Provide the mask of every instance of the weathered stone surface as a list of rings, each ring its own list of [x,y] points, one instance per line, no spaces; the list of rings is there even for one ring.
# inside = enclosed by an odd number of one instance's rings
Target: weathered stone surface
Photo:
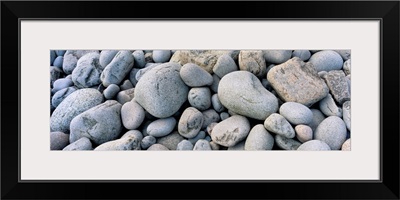
[[[351,139],[350,138],[346,140],[343,144],[341,148],[342,151],[351,151]]]
[[[191,107],[189,107],[184,110],[179,120],[178,126],[178,130],[179,134],[180,134],[186,138],[192,138],[196,136],[199,132],[202,127],[204,121],[203,114],[195,108]]]
[[[133,68],[134,60],[132,53],[129,51],[119,51],[114,57],[112,61],[105,67],[100,77],[101,81],[105,87],[109,86],[111,84],[115,84],[119,85],[131,70]]]
[[[350,100],[350,95],[348,83],[344,72],[341,70],[333,70],[328,72],[324,79],[325,79],[327,85],[330,90],[330,92],[336,101],[341,105],[346,101]]]
[[[240,70],[251,72],[253,74],[258,77],[262,77],[266,75],[266,63],[264,57],[263,51],[253,51],[241,50],[239,56],[239,66]]]
[[[110,84],[103,92],[104,97],[109,100],[114,98],[120,90],[120,87],[118,85],[114,84]]]
[[[77,65],[78,60],[86,54],[89,53],[97,53],[100,51],[94,50],[67,50],[63,57],[64,57],[63,64],[63,71],[67,74],[71,74]]]
[[[119,51],[117,50],[102,50],[100,54],[99,62],[103,69],[112,61],[115,56]]]
[[[69,95],[76,91],[78,89],[75,87],[69,87],[58,91],[53,95],[51,103],[52,103],[52,104],[55,108]]]
[[[116,97],[116,99],[119,103],[124,104],[132,100],[135,96],[135,88],[131,88],[131,89],[124,90],[119,92],[118,93]]]
[[[146,136],[142,139],[141,143],[141,147],[142,149],[146,149],[152,145],[156,143],[156,138],[152,136]]]
[[[211,92],[209,88],[207,87],[198,87],[196,88],[191,88],[189,91],[188,96],[188,100],[191,106],[196,108],[201,111],[203,111],[211,107]]]
[[[309,50],[294,50],[292,53],[292,57],[299,57],[301,60],[306,61],[311,57],[311,54]]]
[[[186,151],[191,150],[192,150],[194,146],[193,145],[192,143],[187,140],[182,140],[177,146],[176,150]]]
[[[78,60],[76,67],[72,72],[72,80],[77,87],[80,88],[86,88],[91,87],[97,85],[101,83],[100,78],[100,76],[104,68],[101,66],[99,62],[100,54],[96,52],[92,52],[85,55]]]
[[[53,87],[53,83],[62,76],[63,72],[62,70],[56,67],[51,66],[50,69],[50,86]]]
[[[274,139],[272,135],[266,130],[262,124],[260,124],[253,127],[250,132],[246,139],[244,149],[247,150],[271,150],[273,147],[274,143]]]
[[[245,71],[237,71],[228,74],[223,77],[220,82],[218,91],[218,96],[221,103],[228,109],[238,114],[260,120],[264,120],[271,114],[278,110],[278,100],[274,95],[264,88],[258,78],[253,74],[249,72]]]
[[[207,134],[203,131],[201,131],[194,137],[187,140],[192,143],[194,145],[197,141],[201,139],[205,139],[206,135]]]
[[[152,145],[146,150],[151,151],[167,151],[170,150],[166,147],[160,144],[156,144],[158,143]]]
[[[143,137],[140,131],[135,130],[131,130],[127,132],[119,139],[103,143],[94,149],[96,151],[108,151],[127,150],[140,150],[141,148],[141,141]]]
[[[157,63],[163,63],[169,61],[169,60],[171,56],[171,51],[169,50],[153,50],[152,55],[153,61]]]
[[[239,115],[235,115],[219,123],[213,128],[211,136],[212,140],[218,144],[226,147],[230,147],[234,146],[238,143],[245,139],[249,133],[250,129],[250,124],[247,118],[244,117]]]
[[[283,136],[287,138],[292,138],[295,136],[295,132],[291,125],[282,115],[276,113],[272,113],[264,122],[264,127],[269,131]]]
[[[348,59],[348,60],[344,62],[343,67],[343,69],[346,75],[350,75],[351,73],[351,59]]]
[[[179,74],[180,65],[176,63],[171,62],[169,63],[162,64],[154,68],[144,75],[139,81],[136,86],[135,91],[135,100],[147,111],[152,115],[159,118],[165,118],[171,116],[179,110],[179,109],[187,99],[189,89],[186,85],[182,80]]]
[[[300,60],[299,58],[295,57],[284,63],[280,65],[275,66],[269,71],[267,75],[267,79],[271,84],[273,88],[281,98],[285,101],[297,102],[307,106],[310,106],[315,103],[324,98],[328,94],[329,90],[327,86],[323,80],[319,77],[313,66]]]
[[[207,140],[201,139],[197,141],[194,146],[193,150],[196,151],[203,151],[212,150],[210,144]]]
[[[344,61],[346,61],[350,59],[351,59],[351,50],[333,50],[336,52],[341,56]]]
[[[138,68],[142,68],[144,67],[146,63],[145,60],[145,56],[143,51],[141,50],[137,50],[132,53],[132,54],[134,58],[134,67]]]
[[[309,126],[305,125],[300,124],[302,125],[297,125],[295,128],[296,136],[299,141],[303,143],[309,141],[313,139],[313,132],[312,130]]]

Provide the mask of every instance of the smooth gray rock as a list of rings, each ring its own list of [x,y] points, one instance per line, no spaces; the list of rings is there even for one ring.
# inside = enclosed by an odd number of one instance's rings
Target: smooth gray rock
[[[56,57],[52,65],[53,66],[57,67],[61,69],[62,69],[63,63],[63,56],[59,56],[57,57]]]
[[[345,123],[348,130],[351,131],[351,101],[347,101],[343,103],[343,119]]]
[[[346,75],[350,75],[351,73],[351,59],[348,59],[348,60],[344,62],[343,67],[343,69]]]
[[[327,151],[331,150],[329,146],[324,142],[319,140],[311,140],[307,142],[306,142],[299,146],[297,150],[300,151]]]
[[[284,150],[297,150],[301,143],[293,139],[284,137],[284,136],[279,135],[275,135],[275,145]]]
[[[54,94],[51,101],[52,105],[56,108],[65,98],[77,90],[77,88],[75,87],[67,87],[69,88],[65,88],[58,91]]]
[[[309,50],[294,50],[292,53],[292,57],[298,57],[303,61],[307,61],[311,56],[311,54]]]
[[[341,70],[333,70],[328,72],[324,79],[325,79],[327,85],[330,90],[330,92],[336,101],[337,102],[341,105],[346,101],[350,100],[350,93],[348,83],[346,78],[345,77],[345,73]]]
[[[66,52],[66,50],[55,50],[56,55],[59,56],[63,56]]]
[[[145,68],[139,69],[136,74],[135,77],[137,82],[139,81],[142,76],[152,69],[160,65],[159,63],[150,63],[146,64]]]
[[[245,144],[244,149],[247,150],[272,150],[274,143],[274,139],[272,135],[266,130],[262,124],[257,124],[259,125],[254,126],[251,130],[245,141]]]
[[[213,79],[213,82],[211,86],[210,85],[210,89],[215,93],[218,93],[218,88],[220,80],[220,78],[215,74],[212,75]]]
[[[270,83],[273,88],[282,99],[287,102],[297,102],[307,106],[310,106],[324,98],[328,94],[329,90],[327,86],[324,81],[318,75],[313,66],[300,60],[300,58],[295,57],[280,65],[275,66],[269,71],[267,75],[267,79]]]
[[[138,128],[142,123],[144,120],[145,116],[145,112],[143,108],[136,102],[133,100],[123,104],[123,105],[121,109],[121,117],[122,123],[125,128],[130,130],[134,130]]]
[[[96,50],[67,50],[63,57],[64,57],[63,64],[63,71],[67,74],[71,74],[76,67],[77,65],[78,60],[86,54],[89,53],[96,53],[100,52]]]
[[[220,117],[221,121],[222,121],[230,117],[229,113],[225,112],[221,112],[223,113],[220,113]]]
[[[118,93],[116,97],[116,99],[119,103],[124,104],[132,100],[135,96],[135,88],[131,88],[131,89],[124,90],[119,92]]]
[[[135,100],[147,111],[152,115],[159,118],[164,118],[169,117],[176,113],[187,99],[189,89],[186,85],[182,80],[179,74],[180,65],[176,63],[171,62],[169,63],[162,64],[154,68],[148,72],[140,79],[135,88]]]
[[[193,146],[194,147],[192,143],[187,140],[183,140],[179,143],[178,144],[176,150],[185,151],[193,150]]]
[[[115,56],[111,62],[105,67],[100,77],[101,81],[105,87],[109,86],[111,84],[115,84],[119,85],[121,82],[127,75],[131,70],[133,68],[134,60],[133,56],[130,51],[119,51]]]
[[[153,61],[157,63],[163,63],[169,61],[169,60],[171,56],[171,51],[169,50],[153,50],[152,55]]]
[[[134,58],[134,67],[137,68],[143,68],[145,65],[146,64],[144,52],[141,50],[137,50],[132,53],[132,54]]]
[[[119,51],[117,50],[102,50],[100,54],[99,62],[103,69],[112,61],[115,56]]]
[[[311,109],[311,110],[313,114],[313,118],[311,122],[311,123],[308,124],[308,125],[312,130],[314,134],[315,130],[322,121],[326,118],[322,112],[320,110],[316,109]]]
[[[346,140],[343,144],[341,148],[342,151],[351,151],[351,139],[350,138]]]
[[[280,64],[285,62],[291,58],[292,54],[292,50],[265,50],[263,51],[265,60],[269,63]]]
[[[120,87],[118,85],[114,84],[110,84],[103,92],[104,97],[109,100],[114,98],[120,90]]]
[[[63,149],[63,151],[68,151],[85,150],[93,150],[92,144],[91,142],[88,138],[84,137],[83,137],[78,140],[70,144]]]
[[[227,150],[230,151],[244,151],[245,149],[244,150],[245,145],[245,141],[241,141],[243,142],[240,142],[234,146],[230,147],[229,146]]]
[[[151,123],[147,128],[147,134],[156,137],[162,137],[167,135],[170,134],[175,127],[176,123],[177,123],[175,118],[171,117],[167,118],[165,118],[156,120]]]
[[[335,101],[334,100],[330,94],[329,93],[326,97],[319,102],[319,107],[322,112],[323,113],[327,116],[335,116],[342,117],[342,109],[336,105]]]
[[[312,55],[309,61],[316,70],[317,72],[322,71],[326,71],[328,72],[332,70],[338,70],[342,69],[343,64],[343,60],[341,56],[336,52],[331,50],[324,50],[316,53]]]
[[[52,114],[50,120],[50,131],[60,131],[65,133],[69,132],[70,127],[70,123],[73,118],[87,110],[98,105],[103,102],[103,96],[100,92],[95,89],[88,88],[86,89],[81,89],[74,92],[66,97],[57,107]]]
[[[211,102],[213,107],[215,111],[220,112],[224,111],[225,109],[225,108],[220,101],[218,97],[218,94],[213,94],[211,98]]]
[[[345,142],[347,133],[346,126],[343,120],[340,118],[336,116],[330,116],[320,123],[315,132],[314,137],[317,140],[323,141],[323,142],[327,143],[332,150],[339,150],[344,142]]]
[[[223,55],[219,57],[216,63],[213,68],[213,70],[214,74],[215,74],[221,78],[227,74],[231,72],[239,70],[238,69],[238,67],[232,57],[227,55]]]
[[[138,82],[136,78],[137,73],[141,70],[138,68],[132,68],[131,72],[129,74],[129,79],[131,83],[135,86],[136,86],[137,82]]]
[[[69,134],[66,134],[62,132],[51,132],[50,135],[50,150],[61,150],[66,147],[69,143]]]
[[[123,90],[121,91],[133,88],[133,84],[129,81],[131,80],[126,80],[120,85],[120,89]]]
[[[191,106],[196,108],[199,110],[203,111],[211,107],[211,92],[209,88],[207,87],[199,87],[197,88],[193,88],[189,90],[188,96],[188,100]]]
[[[62,76],[63,72],[62,70],[56,67],[52,66],[50,68],[50,87],[53,87],[53,83]]]
[[[212,133],[213,128],[219,123],[214,122],[212,123],[211,124],[207,126],[206,130],[208,134],[209,135],[213,134]]]
[[[175,54],[171,57],[170,62],[175,62],[180,64],[183,65],[187,63],[193,63],[199,66],[204,69],[211,74],[213,73],[213,68],[215,64],[216,64],[219,57],[223,55],[227,55],[235,59],[240,51],[234,50],[179,50],[174,53]]]
[[[158,138],[156,143],[160,144],[166,147],[170,150],[175,150],[177,149],[177,145],[183,140],[185,139],[176,131],[174,131],[174,132],[165,136]]]
[[[166,147],[160,144],[154,144],[150,146],[147,150],[148,151],[166,151],[170,150]]]
[[[296,137],[300,142],[304,143],[313,139],[313,133],[312,129],[308,126],[304,125],[298,125],[295,127]]]
[[[212,140],[218,144],[227,147],[231,147],[242,141],[246,138],[249,133],[250,129],[250,124],[247,118],[239,115],[235,115],[219,123],[213,128],[211,136]]]
[[[141,129],[143,136],[148,136],[147,129],[147,127],[154,121],[152,120],[153,121],[148,120],[150,121],[146,121],[143,123],[142,130]]]
[[[53,86],[52,92],[55,93],[60,90],[67,88],[74,85],[74,84],[70,79],[66,78],[61,78],[54,81]]]
[[[276,113],[272,113],[264,122],[264,125],[265,129],[276,134],[282,135],[283,136],[287,138],[294,138],[295,134],[295,132],[293,128],[290,124],[282,115]]]
[[[71,121],[70,128],[70,141],[71,143],[83,137],[87,137],[95,144],[99,145],[109,141],[117,139],[117,138],[122,130],[122,125],[120,117],[120,113],[122,105],[114,100],[109,100],[88,110],[82,113],[77,116]]]
[[[196,151],[205,151],[212,150],[210,144],[207,140],[201,139],[199,139],[195,144],[193,150]]]
[[[220,145],[219,145],[213,141],[210,141],[210,146],[212,150],[219,150],[220,149]]]
[[[245,71],[251,72],[253,74],[258,77],[262,77],[266,75],[266,63],[264,57],[263,51],[253,51],[241,50],[239,56],[239,69]]]
[[[192,143],[194,145],[198,140],[203,139],[206,137],[206,133],[203,131],[201,131],[194,137],[187,140]]]
[[[199,66],[195,64],[191,63],[186,63],[188,64],[183,65],[180,71],[180,75],[185,84],[191,87],[199,87],[204,86],[211,85],[213,81],[212,75]]]
[[[146,136],[142,139],[141,143],[141,147],[142,149],[146,149],[150,147],[152,145],[156,143],[156,138],[152,136]]]
[[[196,136],[199,132],[202,127],[204,121],[203,114],[195,108],[193,107],[189,107],[184,110],[184,111],[181,116],[178,123],[178,130],[179,134],[186,138],[192,138]]]
[[[284,117],[292,124],[296,125],[301,124],[307,124],[311,123],[313,116],[313,114],[309,108],[299,103],[293,102],[287,102],[283,104],[282,104],[280,108],[279,109],[279,113]]]
[[[127,150],[140,150],[141,148],[141,141],[143,137],[140,131],[135,130],[131,130],[127,132],[119,139],[103,143],[94,149],[96,151],[108,151]]]
[[[101,66],[99,62],[100,54],[96,52],[91,52],[93,53],[88,53],[79,59],[77,63],[76,67],[72,72],[72,80],[77,87],[80,88],[86,88],[101,84],[100,77],[100,76],[104,68]]]
[[[350,59],[351,59],[351,50],[333,50],[336,52],[341,56],[344,61],[346,61]]]
[[[202,112],[203,116],[203,124],[201,129],[203,129],[210,125],[212,123],[221,121],[220,120],[220,118],[218,114],[215,110],[211,109],[209,109],[207,110]]]
[[[264,88],[258,78],[253,74],[249,72],[245,71],[237,71],[228,74],[223,77],[220,82],[218,89],[218,96],[223,106],[232,111],[238,114],[252,118],[260,120],[264,120],[271,114],[278,110],[278,101],[276,97],[270,92]]]

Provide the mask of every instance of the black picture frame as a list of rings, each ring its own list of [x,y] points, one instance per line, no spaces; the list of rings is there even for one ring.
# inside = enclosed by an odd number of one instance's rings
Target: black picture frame
[[[1,121],[1,199],[119,199],[123,198],[134,199],[188,199],[192,198],[243,199],[259,198],[264,199],[399,199],[399,63],[399,13],[400,3],[396,1],[283,1],[255,1],[251,2],[235,1],[205,2],[175,1],[170,2],[164,1],[120,1],[116,2],[100,1],[1,1],[1,78],[1,104],[2,108]],[[19,182],[18,169],[19,150],[18,140],[20,107],[19,74],[19,19],[40,19],[122,19],[126,18],[145,19],[201,19],[205,20],[222,19],[332,19],[340,20],[357,19],[377,19],[381,20],[381,117],[381,158],[382,180],[377,182],[363,181],[352,182],[340,181],[335,182],[313,181],[272,181],[268,182],[256,181],[184,181],[108,182],[82,181],[38,182]],[[187,197],[186,190],[192,195]]]

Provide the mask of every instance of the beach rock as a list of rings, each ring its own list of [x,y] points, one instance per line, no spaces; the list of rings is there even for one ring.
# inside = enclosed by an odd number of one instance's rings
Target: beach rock
[[[245,141],[241,141],[243,142],[240,142],[234,146],[230,147],[229,146],[227,150],[230,151],[244,151],[245,149],[244,150],[245,145]]]
[[[322,121],[326,118],[322,112],[320,110],[316,109],[311,109],[311,110],[313,114],[313,118],[311,122],[311,123],[308,124],[308,125],[312,130],[314,134],[315,130]]]
[[[238,114],[260,120],[264,120],[271,114],[278,110],[278,100],[274,95],[264,88],[258,78],[253,74],[249,72],[245,71],[237,71],[228,74],[223,77],[220,82],[218,89],[218,96],[223,106],[232,111]]]
[[[350,75],[351,73],[351,59],[348,59],[348,60],[344,62],[343,66],[343,70],[346,75]]]
[[[170,134],[175,127],[176,123],[176,119],[172,117],[168,117],[170,118],[165,118],[156,120],[151,123],[147,128],[147,134],[152,136],[155,137],[162,137],[167,135]]]
[[[343,103],[343,120],[345,123],[348,130],[351,131],[351,101],[347,101]]]
[[[298,58],[295,57],[280,65],[275,66],[269,71],[267,75],[267,79],[270,83],[273,88],[282,99],[287,102],[295,102],[300,103],[307,106],[310,106],[324,98],[328,94],[329,90],[324,81],[320,78],[315,70],[311,64],[305,63]]]
[[[188,96],[188,100],[191,106],[196,108],[199,110],[203,111],[211,107],[211,93],[209,88],[207,87],[199,87],[197,88],[193,88],[189,90]]]
[[[80,58],[77,63],[76,67],[72,72],[72,80],[77,87],[80,88],[88,88],[93,86],[98,85],[101,83],[100,78],[100,76],[104,68],[101,66],[99,62],[100,54],[96,52],[91,52],[93,53],[88,53]]]
[[[333,50],[336,52],[341,56],[344,61],[346,61],[350,59],[351,59],[351,50]]]
[[[292,54],[292,50],[263,50],[265,60],[269,63],[280,64],[285,62],[291,58]]]
[[[208,142],[210,143],[210,146],[212,150],[219,150],[220,149],[220,145],[219,145],[213,141]]]
[[[194,137],[187,140],[192,143],[194,145],[198,140],[203,139],[206,137],[206,133],[203,131],[201,131]]]
[[[220,101],[218,97],[218,94],[214,94],[213,96],[212,94],[211,101],[212,105],[215,111],[220,112],[224,111],[225,109],[225,108]]]
[[[232,57],[227,55],[223,55],[219,57],[216,63],[213,68],[213,72],[219,77],[221,78],[227,74],[231,72],[239,70],[235,62],[232,58]]]
[[[306,142],[299,146],[297,150],[300,151],[327,151],[331,150],[329,146],[324,142],[319,140],[311,140],[307,142]]]
[[[119,86],[122,91],[125,90],[133,88],[133,84],[128,80],[126,80]]]
[[[220,120],[220,118],[218,114],[215,110],[211,109],[209,109],[207,110],[202,112],[203,118],[203,124],[201,129],[203,129],[209,126],[212,123],[221,121]]]
[[[307,124],[311,123],[313,116],[311,110],[307,107],[299,103],[293,102],[287,102],[283,104],[282,104],[280,108],[279,109],[279,113],[284,117],[292,124],[296,125],[301,124]]]
[[[55,50],[56,55],[59,56],[63,56],[66,52],[66,50]]]
[[[69,88],[65,88],[58,91],[53,95],[51,103],[55,108],[68,96],[77,90],[77,88],[75,87],[67,87]]]
[[[171,56],[171,51],[169,50],[153,50],[152,55],[153,61],[157,63],[163,63],[169,61],[169,60]]]
[[[322,141],[329,145],[329,147],[333,150],[339,150],[344,142],[345,142],[347,133],[346,126],[343,120],[340,118],[336,116],[330,116],[320,123],[315,132],[314,137],[317,141],[318,140]]]
[[[122,123],[125,128],[130,130],[134,130],[138,128],[142,123],[144,120],[145,116],[145,112],[143,108],[136,102],[133,100],[134,101],[130,101],[124,104],[123,105],[121,109],[121,117]]]
[[[174,132],[170,134],[163,137],[161,137],[157,139],[157,143],[162,145],[166,147],[170,150],[176,150],[179,143],[185,139],[176,131],[174,131]]]
[[[122,105],[114,100],[109,100],[88,110],[82,113],[77,116],[71,121],[70,128],[70,141],[71,143],[83,137],[87,137],[95,144],[99,145],[109,141],[117,139],[117,138],[122,130],[122,125],[120,117],[120,113]]]
[[[199,151],[203,151],[212,150],[210,144],[207,140],[201,139],[199,140],[198,140],[194,146],[193,150],[196,151],[196,150]]]
[[[332,70],[338,70],[342,69],[343,64],[343,60],[341,56],[337,52],[330,50],[324,50],[318,52],[314,54],[310,57],[309,61],[316,70],[317,72],[322,71],[326,71],[328,72]]]
[[[61,69],[62,69],[63,63],[63,56],[59,56],[57,57],[56,57],[52,65],[53,66],[57,67]]]
[[[127,132],[119,139],[103,143],[94,149],[96,151],[107,151],[126,150],[140,150],[141,148],[141,141],[143,137],[140,131],[135,130],[131,130]]]
[[[183,65],[187,63],[193,63],[199,66],[204,69],[211,74],[214,72],[212,71],[214,66],[217,62],[218,58],[223,55],[227,55],[233,58],[234,60],[237,55],[238,55],[238,51],[234,51],[230,50],[228,51],[214,50],[179,50],[174,53],[175,54],[171,57],[170,62],[175,62],[181,64],[179,65]]]
[[[211,86],[210,85],[210,89],[215,93],[218,93],[218,88],[220,80],[220,78],[215,74],[212,75],[213,79],[213,82]]]
[[[204,121],[203,114],[195,108],[193,107],[189,107],[184,110],[179,120],[178,126],[178,130],[179,134],[186,138],[192,138],[196,136],[199,132],[202,127]]]
[[[95,53],[99,51],[95,50],[67,50],[63,57],[64,57],[63,64],[63,71],[67,74],[71,74],[77,65],[78,60],[86,54],[89,53]]]
[[[251,130],[245,141],[245,144],[244,149],[247,150],[272,150],[274,143],[274,139],[272,135],[266,130],[262,124],[261,124],[254,126]]]
[[[170,150],[166,147],[160,144],[154,144],[150,146],[147,150],[148,151],[166,151]]]
[[[264,57],[263,51],[249,51],[241,50],[239,56],[239,69],[245,71],[251,72],[253,74],[258,77],[262,77],[266,75],[266,65]]]
[[[110,84],[103,92],[104,97],[109,100],[113,99],[115,96],[120,90],[119,86],[115,84]]]
[[[70,80],[72,79],[65,78],[61,78],[54,81],[53,86],[52,93],[56,93],[58,91],[69,87],[74,85],[74,83]]]
[[[350,95],[348,83],[344,73],[342,70],[333,70],[328,72],[324,79],[325,79],[327,85],[330,90],[330,92],[336,101],[337,102],[341,105],[346,101],[350,100]]]
[[[61,150],[66,147],[69,143],[69,134],[66,134],[62,132],[51,132],[50,135],[50,150]]]
[[[351,151],[351,139],[350,138],[346,140],[343,144],[341,148],[342,151]]]
[[[220,112],[220,117],[221,121],[222,121],[230,117],[230,115],[226,112],[222,112],[221,114]]]
[[[103,102],[103,97],[101,93],[95,89],[88,88],[86,89],[81,89],[74,92],[66,97],[57,107],[52,114],[50,120],[50,129],[53,133],[53,131],[58,131],[68,133],[70,128],[70,123],[73,118],[87,110],[98,105]]]
[[[63,151],[67,151],[84,150],[93,150],[92,144],[90,140],[88,138],[84,137],[83,137],[78,140],[70,144],[63,149]]]
[[[129,79],[131,83],[135,86],[136,86],[137,82],[138,82],[136,78],[137,73],[141,70],[138,68],[132,68],[131,72],[129,74]]]
[[[156,138],[152,136],[148,136],[150,135],[146,136],[142,139],[141,144],[141,148],[145,150],[146,149],[150,147],[152,145],[156,143]]]
[[[56,67],[52,66],[50,68],[50,87],[53,87],[53,83],[62,76],[63,72],[62,70]]]
[[[294,138],[295,134],[295,132],[291,125],[290,124],[282,115],[276,113],[272,113],[264,122],[264,125],[265,129],[276,134],[282,135],[283,136],[287,138]]]
[[[134,58],[134,67],[137,68],[142,68],[144,67],[146,63],[145,59],[145,55],[143,51],[141,50],[137,50],[132,53],[132,54]]]
[[[193,150],[193,146],[194,147],[192,143],[187,140],[182,140],[177,146],[176,150],[185,151]]]
[[[311,56],[311,54],[309,50],[294,50],[292,53],[292,57],[298,57],[303,61],[307,61]]]
[[[119,51],[117,50],[102,50],[100,54],[99,63],[102,67],[103,69],[112,61],[115,56]]]
[[[135,96],[135,88],[131,88],[131,89],[124,90],[119,92],[118,93],[116,97],[116,99],[119,103],[124,104],[132,100]]]
[[[312,129],[308,126],[304,125],[298,125],[295,127],[296,137],[300,142],[304,143],[313,139],[313,133]]]
[[[284,150],[297,150],[301,143],[293,139],[284,137],[284,136],[279,135],[275,135],[275,145]]]
[[[50,66],[52,66],[54,61],[57,56],[54,50],[50,50]]]
[[[171,116],[179,110],[179,109],[187,99],[189,90],[185,83],[182,80],[179,74],[180,65],[176,63],[171,62],[169,63],[162,64],[154,68],[144,75],[139,81],[136,86],[135,91],[135,100],[147,111],[154,116],[160,118],[166,118]]]
[[[242,141],[246,138],[249,133],[250,129],[250,124],[247,118],[244,117],[239,115],[235,115],[219,123],[213,128],[211,136],[212,140],[218,144],[227,147],[231,147]]]
[[[101,81],[105,87],[109,86],[111,84],[115,84],[119,85],[124,78],[128,75],[133,67],[134,61],[133,55],[132,55],[130,51],[119,51],[112,60],[104,69],[100,77]]]
[[[319,107],[322,112],[323,113],[327,116],[335,116],[342,117],[342,109],[337,106],[334,100],[330,94],[329,93],[326,97],[319,102]]]
[[[191,87],[199,87],[209,85],[211,85],[213,81],[212,75],[199,66],[195,64],[191,63],[186,63],[188,64],[183,65],[181,69],[180,70],[180,75],[185,84]]]
[[[147,64],[146,64],[145,68],[139,69],[136,74],[135,77],[137,82],[138,81],[139,81],[142,76],[152,69],[160,65],[159,63],[149,63]]]

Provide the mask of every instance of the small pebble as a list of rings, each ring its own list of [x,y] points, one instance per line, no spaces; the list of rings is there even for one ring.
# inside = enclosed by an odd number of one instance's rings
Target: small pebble
[[[313,139],[313,133],[312,129],[308,126],[304,125],[298,125],[295,127],[296,135],[297,139],[301,142],[304,143]]]
[[[196,150],[199,151],[203,151],[212,150],[210,145],[208,141],[203,139],[199,139],[194,146],[193,150],[196,151]]]
[[[168,118],[160,119],[159,119],[152,122],[147,128],[147,134],[156,137],[162,137],[167,135],[171,133],[174,128],[175,128],[176,122],[175,118],[171,117]]]
[[[193,150],[193,146],[194,147],[192,143],[187,140],[183,140],[177,145],[177,149],[176,150],[186,151]]]
[[[61,150],[66,147],[69,143],[69,134],[66,134],[62,132],[51,132],[50,135],[50,150]]]
[[[188,100],[191,106],[196,108],[201,111],[203,111],[211,107],[211,93],[209,88],[207,87],[201,87],[197,88],[191,88],[188,94]]]
[[[103,92],[104,97],[109,100],[113,99],[117,94],[120,90],[120,87],[118,85],[114,84],[110,84]]]
[[[141,147],[142,149],[146,149],[150,147],[152,145],[156,143],[156,138],[152,136],[146,136],[142,139],[141,143]]]
[[[299,103],[293,102],[285,102],[279,109],[279,113],[284,117],[292,124],[296,125],[301,124],[308,124],[312,121],[313,115],[310,109],[307,107]]]
[[[152,55],[152,59],[153,57],[154,62],[159,63],[163,63],[169,61],[169,60],[171,56],[171,51],[169,50],[153,50]]]

